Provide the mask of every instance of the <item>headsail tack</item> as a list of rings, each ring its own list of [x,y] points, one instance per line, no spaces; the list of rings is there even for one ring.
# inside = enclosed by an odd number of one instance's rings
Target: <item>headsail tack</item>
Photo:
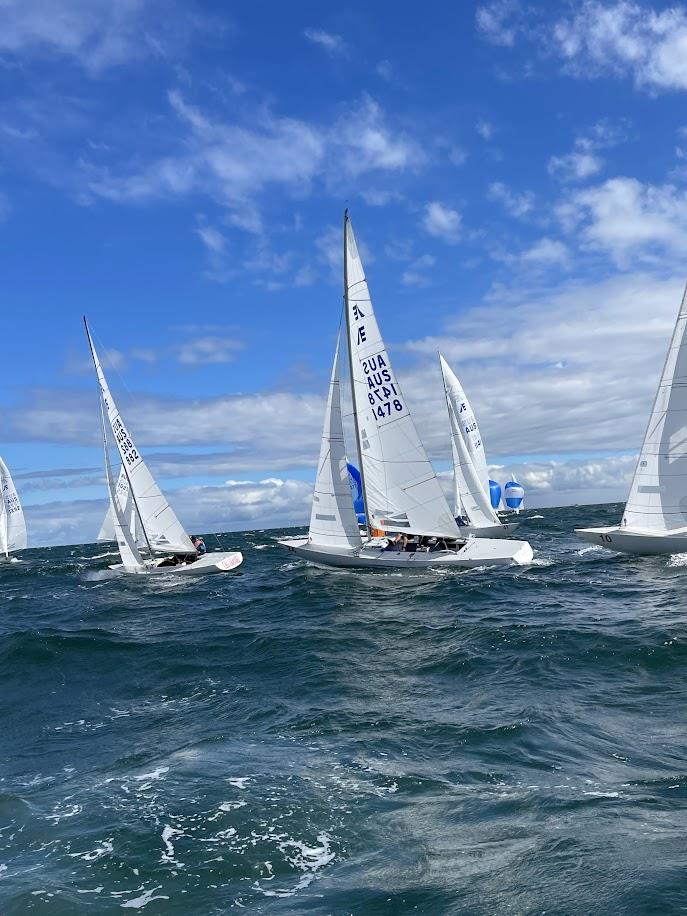
[[[345,216],[345,303],[350,352],[354,410],[356,415],[368,521],[375,527],[386,530],[456,538],[460,533],[416,429],[406,401],[396,377],[376,320],[364,271],[349,219]]]
[[[10,552],[27,548],[27,533],[23,510],[9,470],[4,460],[0,457],[0,552],[7,557]]]

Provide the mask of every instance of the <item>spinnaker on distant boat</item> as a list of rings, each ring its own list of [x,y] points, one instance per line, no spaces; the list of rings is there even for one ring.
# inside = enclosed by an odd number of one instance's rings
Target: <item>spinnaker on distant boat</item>
[[[530,562],[533,549],[525,542],[463,538],[420,438],[378,326],[360,256],[347,212],[344,216],[344,306],[354,426],[359,459],[367,536],[361,537],[347,479],[347,467],[341,411],[338,341],[336,349],[326,409],[310,527],[307,538],[280,539],[281,544],[307,560],[328,565],[354,567],[403,568],[438,566],[471,566]],[[388,536],[397,536],[405,549],[389,548]]]
[[[9,554],[27,548],[27,530],[23,510],[9,470],[4,460],[0,456],[0,554],[4,554],[5,559],[9,558]]]
[[[123,563],[112,567],[129,574],[145,574],[166,573],[197,575],[230,571],[240,564],[243,558],[240,552],[212,552],[200,556],[144,461],[134,442],[114,401],[97,354],[85,317],[83,319],[99,385],[101,424],[106,475],[110,502],[109,512]],[[120,480],[123,473],[127,484],[126,489],[115,484],[110,460],[108,426],[114,439],[121,462]]]

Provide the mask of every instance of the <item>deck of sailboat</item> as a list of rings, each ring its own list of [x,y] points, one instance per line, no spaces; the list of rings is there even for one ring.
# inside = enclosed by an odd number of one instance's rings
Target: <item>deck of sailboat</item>
[[[312,543],[307,537],[279,538],[278,543],[302,558],[318,565],[353,568],[409,569],[424,568],[473,568],[481,566],[506,565],[526,565],[532,561],[533,551],[528,542],[502,539],[470,538],[455,550],[421,551],[398,551],[381,546],[378,539],[362,544],[361,548],[349,549],[325,546]]]
[[[163,566],[147,563],[143,566],[133,566],[127,567],[123,563],[110,565],[109,569],[128,575],[140,575],[147,576],[154,575],[195,576],[215,574],[235,570],[243,561],[243,555],[239,551],[230,552],[218,551],[204,554],[191,563],[183,563],[176,565],[167,565]]]

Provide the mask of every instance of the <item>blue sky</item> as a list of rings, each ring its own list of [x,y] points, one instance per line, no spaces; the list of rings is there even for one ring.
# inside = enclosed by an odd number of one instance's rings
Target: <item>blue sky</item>
[[[338,6],[135,0],[12,0],[4,4],[0,49],[0,216],[4,375],[0,393],[0,449],[14,472],[36,543],[91,540],[105,506],[94,382],[81,323],[87,313],[123,414],[184,521],[204,531],[305,522],[328,375],[340,311],[340,235],[343,206],[350,206],[381,324],[424,439],[439,470],[447,468],[448,430],[442,411],[436,349],[444,351],[473,401],[496,477],[518,473],[535,505],[623,498],[681,294],[687,245],[687,6],[666,3],[580,2],[529,5],[512,0],[406,6],[384,2]]]

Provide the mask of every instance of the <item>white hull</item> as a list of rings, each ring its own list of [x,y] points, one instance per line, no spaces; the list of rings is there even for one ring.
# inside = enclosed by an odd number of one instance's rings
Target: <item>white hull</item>
[[[590,543],[601,546],[611,550],[638,555],[666,555],[687,552],[687,533],[680,534],[640,531],[615,526],[599,528],[575,529],[575,534],[582,539]]]
[[[532,549],[528,542],[500,539],[469,539],[460,549],[430,552],[414,551],[399,552],[381,547],[376,544],[352,550],[323,547],[310,543],[306,537],[278,540],[280,544],[304,559],[314,563],[330,566],[352,568],[408,569],[427,568],[470,568],[495,565],[527,565],[534,558]]]
[[[519,523],[516,522],[512,523],[505,523],[480,527],[469,525],[458,525],[461,534],[466,537],[471,536],[478,538],[500,539],[509,537],[513,531],[519,527]]]
[[[192,563],[172,566],[146,565],[142,567],[127,567],[122,564],[115,564],[110,566],[111,569],[127,575],[146,575],[200,576],[228,572],[237,568],[243,561],[243,555],[239,552],[215,552],[204,554]]]

